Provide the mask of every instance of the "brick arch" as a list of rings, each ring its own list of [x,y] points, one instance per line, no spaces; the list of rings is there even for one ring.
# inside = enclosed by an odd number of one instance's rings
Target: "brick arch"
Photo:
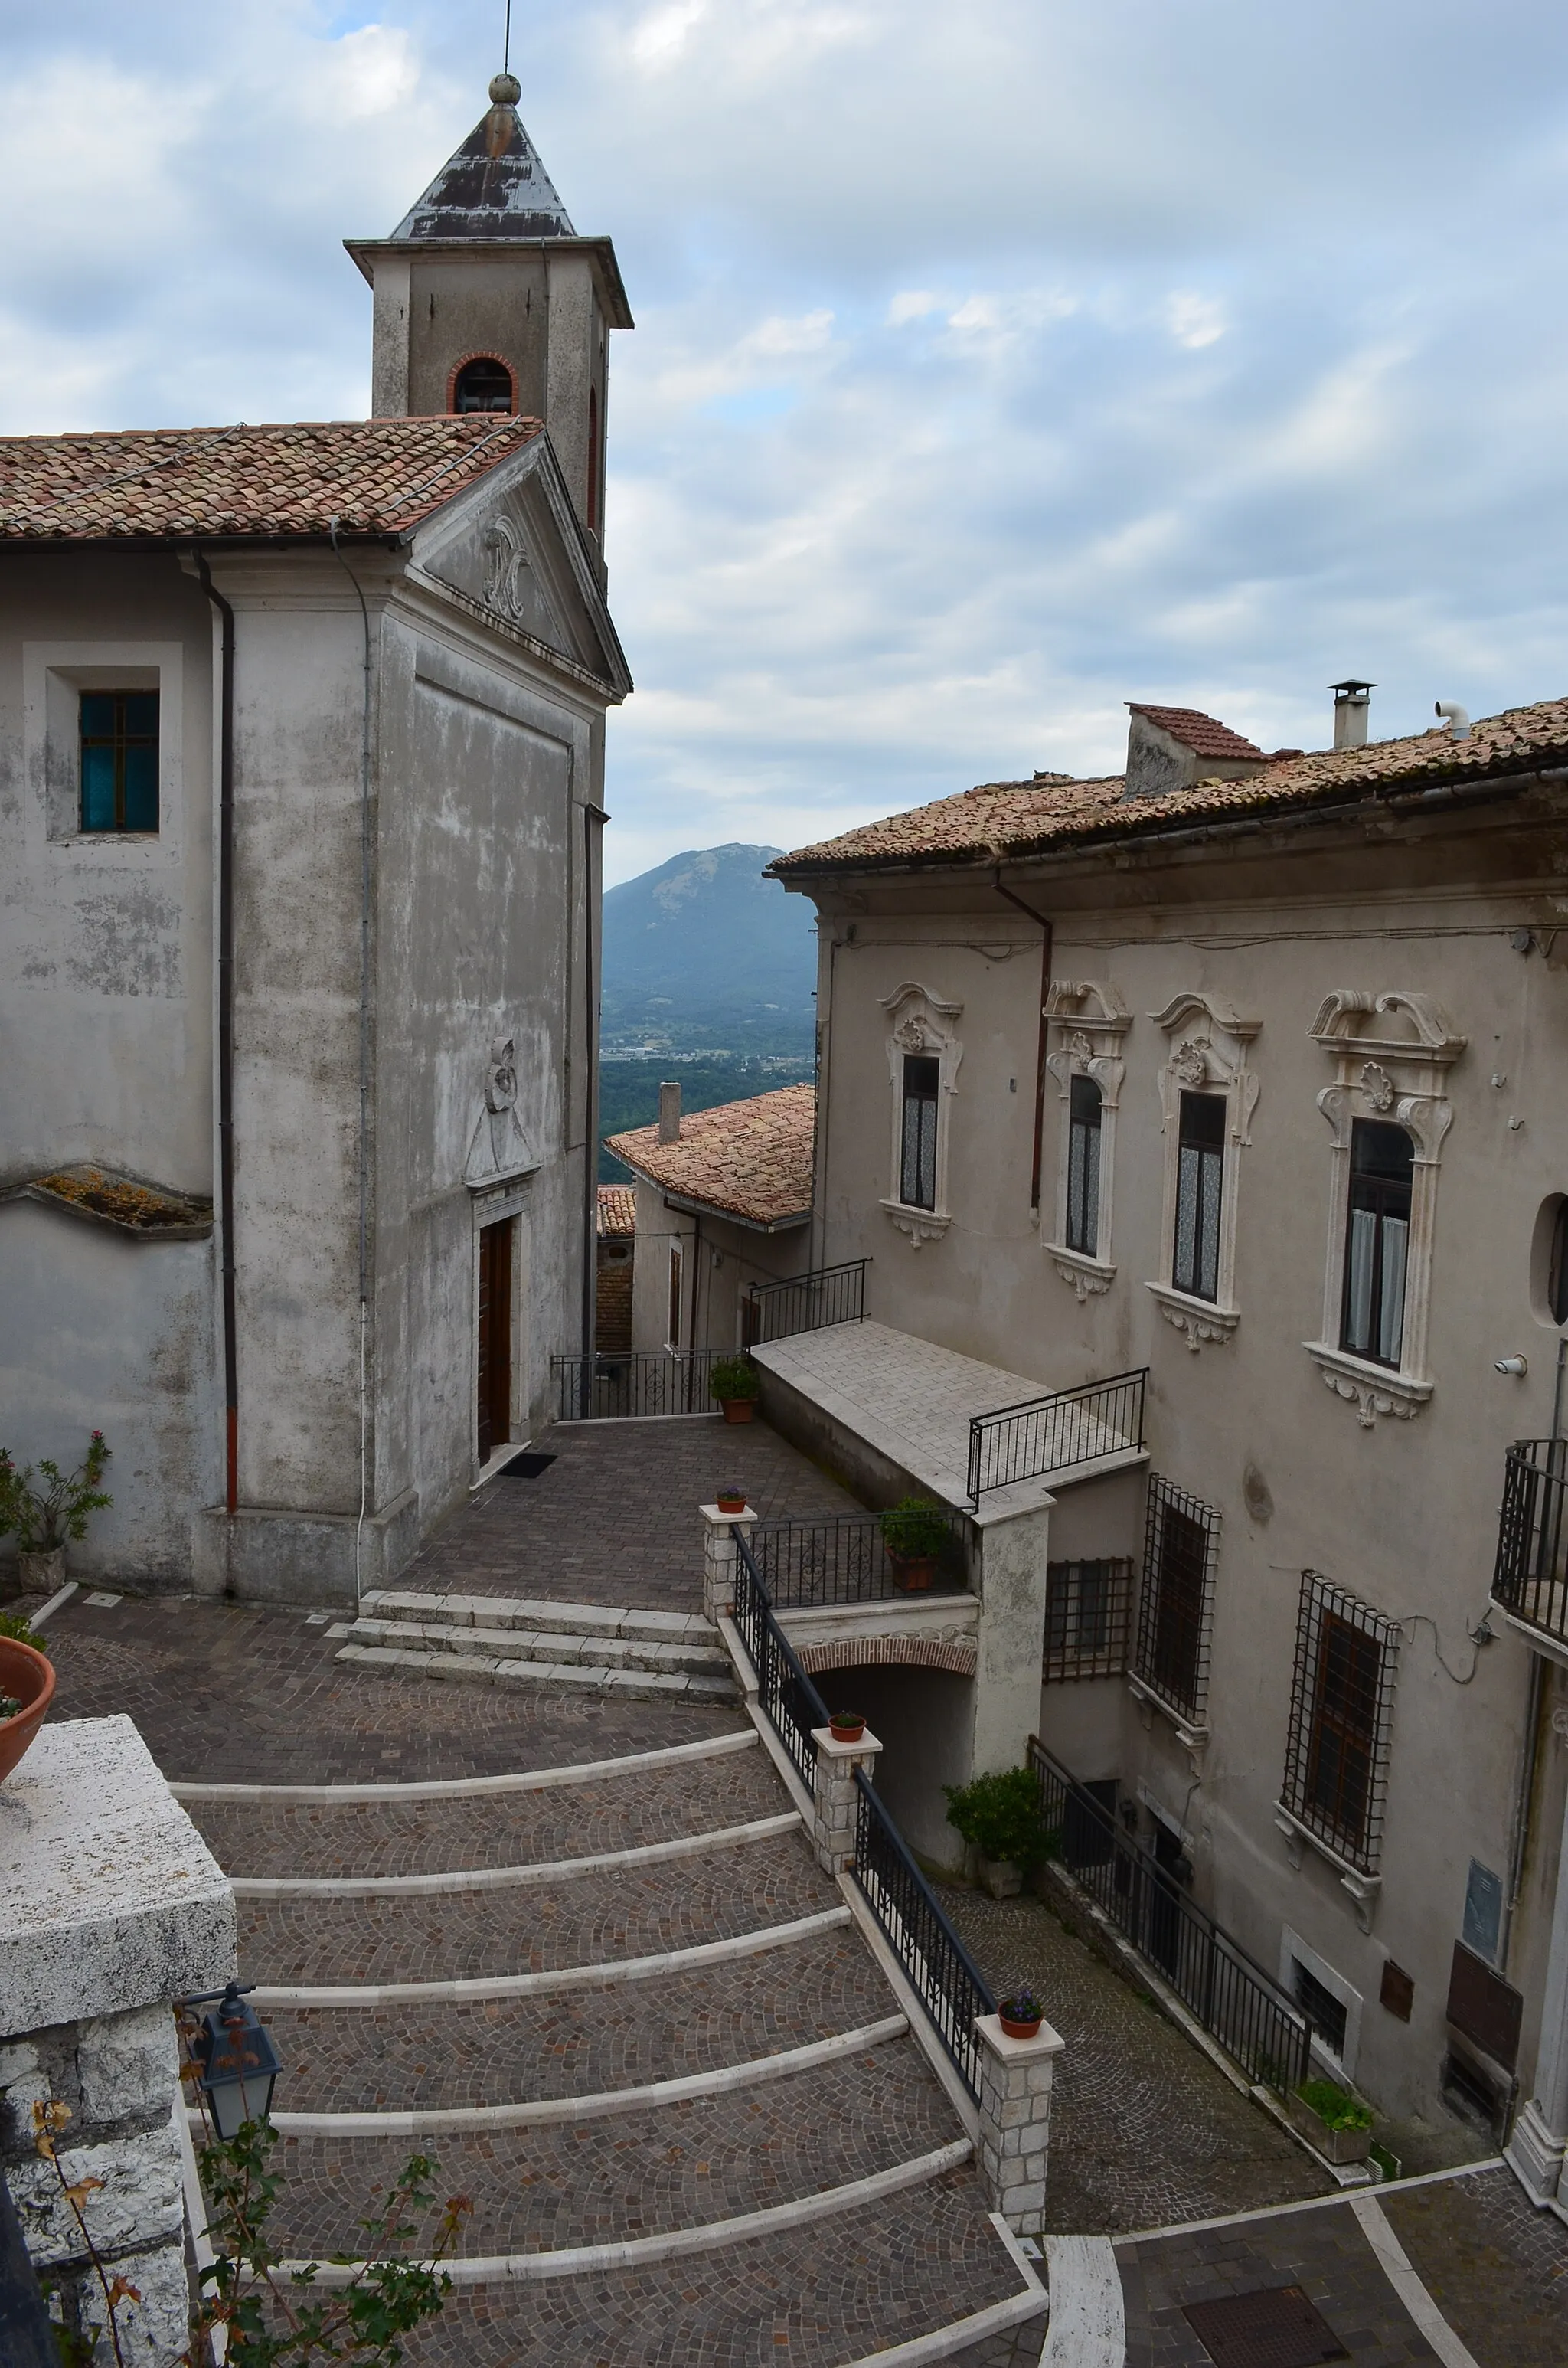
[[[446,410],[449,415],[455,415],[456,382],[461,371],[472,361],[483,360],[494,362],[507,371],[512,386],[513,416],[518,415],[519,383],[517,370],[505,355],[494,349],[479,347],[460,355],[449,369],[446,393]]]
[[[974,1678],[977,1667],[976,1648],[972,1643],[873,1634],[850,1641],[809,1645],[798,1648],[800,1661],[808,1674],[858,1666],[904,1665],[942,1670],[960,1677]]]

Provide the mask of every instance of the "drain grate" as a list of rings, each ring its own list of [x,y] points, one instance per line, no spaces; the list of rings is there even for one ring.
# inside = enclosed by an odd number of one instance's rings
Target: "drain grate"
[[[528,1479],[537,1478],[557,1459],[553,1453],[525,1452],[514,1457],[501,1467],[500,1476]]]
[[[1319,2368],[1319,2364],[1350,2357],[1323,2317],[1299,2285],[1250,2292],[1184,2306],[1184,2315],[1218,2368]]]

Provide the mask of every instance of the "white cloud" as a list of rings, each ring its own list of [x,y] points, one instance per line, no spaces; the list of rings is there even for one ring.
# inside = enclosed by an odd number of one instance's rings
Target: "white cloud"
[[[1228,324],[1223,305],[1216,300],[1190,290],[1174,291],[1166,301],[1165,318],[1171,334],[1177,343],[1190,349],[1200,349],[1215,343],[1224,336]]]
[[[906,290],[895,294],[890,302],[885,318],[888,326],[899,326],[926,318],[939,308],[939,299],[928,290]]]

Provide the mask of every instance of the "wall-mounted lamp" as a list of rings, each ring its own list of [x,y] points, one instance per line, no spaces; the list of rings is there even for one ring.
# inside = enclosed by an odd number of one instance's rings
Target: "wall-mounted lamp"
[[[207,2100],[221,2141],[230,2142],[244,2123],[268,2119],[275,2082],[281,2064],[270,2036],[244,1998],[255,1986],[231,1982],[222,1994],[206,1994],[179,2001],[183,2006],[210,2006],[190,2043],[192,2055],[199,2070],[199,2085]]]

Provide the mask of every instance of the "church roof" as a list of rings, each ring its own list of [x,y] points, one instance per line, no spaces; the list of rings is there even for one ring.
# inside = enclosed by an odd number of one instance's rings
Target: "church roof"
[[[166,541],[198,538],[324,538],[334,523],[341,535],[395,534],[412,528],[544,432],[537,419],[472,415],[325,423],[150,430],[0,438],[0,548],[7,541]]]
[[[392,242],[528,240],[574,236],[574,226],[538,153],[509,100],[519,93],[514,77],[497,76],[492,85],[494,104],[392,233]]]

